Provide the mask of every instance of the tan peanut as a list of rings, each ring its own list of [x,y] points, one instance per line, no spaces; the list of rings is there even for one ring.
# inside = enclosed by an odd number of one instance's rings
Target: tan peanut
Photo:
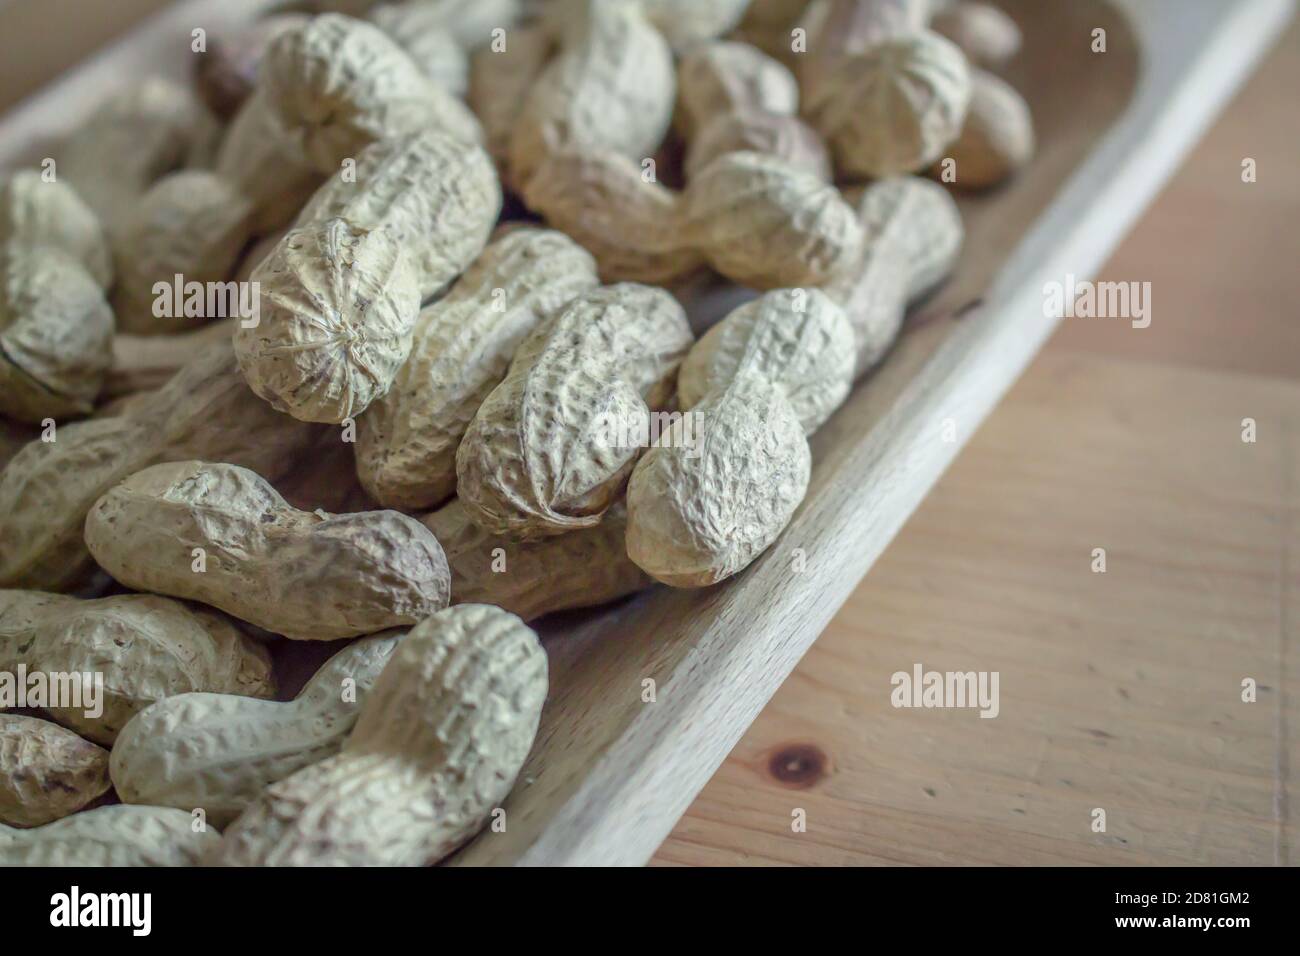
[[[458,495],[474,521],[490,532],[525,538],[548,536],[595,525],[617,496],[641,450],[639,436],[649,435],[652,411],[663,407],[671,397],[676,371],[693,338],[681,306],[664,290],[630,284],[598,288],[575,299],[552,320],[536,328],[518,348],[504,380],[485,398],[457,451]]]
[[[896,177],[876,182],[862,192],[856,207],[867,238],[853,267],[823,287],[825,292],[845,309],[854,330],[857,355],[855,377],[861,377],[879,362],[897,337],[908,305],[938,285],[951,272],[960,251],[964,235],[960,214],[950,194],[937,184],[915,177]]]
[[[114,805],[88,811],[33,829],[19,831],[0,825],[0,866],[55,867],[90,867],[197,866],[205,854],[220,844],[220,836],[216,831],[198,826],[190,814],[172,808]]]
[[[59,180],[48,181],[36,170],[19,170],[0,185],[0,246],[13,242],[29,248],[50,247],[58,250],[81,264],[101,288],[107,289],[112,283],[113,277],[110,250],[99,219],[72,187]]]
[[[126,586],[204,602],[261,628],[298,640],[335,640],[416,622],[447,605],[449,593],[448,566],[438,542],[417,520],[393,511],[334,515],[296,511],[260,476],[238,466],[191,461],[157,465],[140,471],[109,490],[92,508],[86,519],[86,544],[98,564]]]
[[[873,4],[856,3],[852,0],[834,0],[821,23],[820,34],[828,38],[827,47],[811,53],[800,74],[804,94],[803,113],[831,147],[837,169],[843,176],[877,178],[920,170],[930,165],[959,134],[971,94],[969,68],[963,52],[944,37],[923,28],[929,12],[928,0],[878,0]]]
[[[55,675],[79,675],[81,692],[64,705],[42,707],[54,720],[99,743],[111,743],[125,724],[136,713],[159,699],[181,693],[203,691],[270,697],[274,691],[269,655],[262,647],[243,635],[223,616],[154,595],[132,594],[89,600],[37,591],[0,590],[0,672],[44,673],[53,686]],[[102,678],[102,700],[94,701],[95,674]]]
[[[470,62],[468,101],[483,127],[486,147],[507,183],[516,183],[519,179],[509,167],[510,148],[515,127],[529,91],[544,68],[554,48],[553,38],[542,25],[526,25],[510,30],[505,48],[500,50],[488,45],[475,52]]]
[[[87,511],[106,490],[132,473],[159,462],[204,458],[244,465],[273,481],[288,471],[297,454],[317,442],[322,431],[277,413],[248,390],[228,343],[218,343],[201,357],[185,367],[149,400],[136,403],[126,414],[64,426],[25,446],[0,473],[0,587],[27,587],[61,591],[82,582],[92,565],[83,537]]]
[[[547,690],[547,660],[535,634],[514,615],[486,605],[462,605],[442,611],[415,627],[402,641],[366,700],[354,729],[340,753],[271,785],[227,830],[222,842],[205,861],[217,865],[427,865],[445,857],[481,829],[509,792],[532,746]]]
[[[303,211],[297,224],[252,275],[260,287],[259,322],[241,323],[233,341],[249,387],[278,409],[303,420],[338,423],[358,415],[387,391],[409,353],[420,302],[446,285],[470,264],[486,243],[501,204],[500,189],[490,159],[482,149],[433,131],[376,143],[358,157],[355,183],[337,177],[321,188]]]
[[[830,157],[818,134],[798,118],[798,87],[794,76],[785,66],[746,43],[718,42],[699,46],[683,57],[678,68],[679,118],[689,141],[684,167],[689,181],[715,158],[731,152],[752,151],[773,155],[828,182],[831,177]]]
[[[274,41],[264,62],[258,84],[268,104],[315,170],[328,176],[339,171],[342,161],[355,157],[371,143],[424,130],[435,130],[468,143],[479,142],[482,133],[472,113],[458,100],[427,77],[405,51],[373,24],[332,13],[314,17],[303,28],[286,32]]]
[[[108,751],[55,724],[33,717],[0,713],[0,824],[19,827],[40,826],[74,813],[109,789]]]
[[[222,120],[229,120],[237,114],[254,90],[260,65],[273,41],[284,32],[302,27],[308,18],[304,14],[285,13],[262,17],[244,27],[209,38],[209,50],[195,60],[194,76],[196,88],[208,108]]]
[[[111,237],[119,225],[128,221],[139,197],[158,177],[204,158],[221,132],[218,123],[196,95],[185,86],[154,76],[124,90],[100,103],[84,122],[71,133],[54,153],[57,179],[68,181],[97,216]]]
[[[110,766],[114,788],[123,802],[189,809],[202,808],[213,825],[224,826],[257,798],[265,787],[338,752],[354,725],[360,709],[405,631],[397,631],[360,639],[331,657],[291,702],[278,702],[224,694],[192,693],[166,698],[141,711],[124,727],[113,746]]]
[[[945,160],[952,160],[952,183],[960,189],[980,189],[998,185],[1029,163],[1035,150],[1035,138],[1032,118],[1027,102],[1013,87],[993,74],[978,69],[972,71],[972,99],[961,134],[948,148],[946,158],[937,164],[934,172],[946,181]]]
[[[841,309],[819,290],[777,290],[737,309],[699,341],[682,367],[678,400],[687,413],[637,464],[628,486],[627,553],[642,569],[660,581],[678,587],[705,587],[741,571],[775,540],[806,493],[811,465],[807,437],[847,397],[852,375],[853,332]]]
[[[794,66],[797,59],[804,54],[795,54],[794,31],[799,27],[809,5],[809,0],[753,0],[747,8],[741,21],[731,35],[731,39],[749,44],[789,67]]]
[[[448,295],[420,312],[411,353],[385,396],[373,403],[357,422],[356,469],[364,489],[382,505],[409,510],[433,507],[456,493],[456,449],[486,396],[500,383],[522,338],[577,296],[598,284],[592,257],[561,233],[525,226],[505,233],[488,246]]]
[[[38,171],[19,171],[0,186],[0,414],[31,423],[89,414],[102,385],[108,365],[107,347],[113,333],[114,317],[102,290],[112,280],[107,245],[97,219],[71,187],[60,181],[46,181]]]
[[[599,606],[644,589],[654,582],[628,558],[625,543],[628,510],[621,500],[610,507],[596,526],[528,542],[488,533],[473,522],[458,498],[420,518],[444,547],[451,570],[451,603],[496,605],[528,622],[553,611]]]
[[[521,12],[520,0],[405,0],[397,3],[382,3],[368,11],[367,18],[398,44],[433,82],[457,96],[463,96],[468,88],[469,52],[486,45],[493,39],[493,31],[504,31],[499,35],[508,47],[516,42],[516,32],[512,29]]]
[[[510,27],[518,20],[524,9],[524,0],[398,0],[389,4],[378,0],[319,0],[317,7],[321,10],[353,16],[367,16],[376,23],[382,23],[391,18],[399,18],[419,23],[428,29],[446,29],[463,49],[470,51],[489,41],[493,29]]]
[[[541,166],[522,192],[527,204],[594,254],[604,281],[635,281],[664,284],[683,279],[706,264],[737,283],[757,288],[821,285],[844,270],[864,239],[854,212],[834,187],[776,157],[750,152],[727,153],[707,164],[680,194],[645,178],[637,163],[611,152],[553,156]]]
[[[739,24],[752,0],[636,0],[647,20],[662,33],[676,52],[684,52],[699,44],[713,40],[729,32]]]
[[[141,198],[130,221],[120,231],[113,246],[118,283],[112,299],[119,329],[128,333],[155,335],[189,331],[229,312],[229,302],[208,302],[205,294],[198,309],[191,303],[177,315],[169,294],[163,299],[156,290],[159,282],[170,288],[179,274],[183,283],[223,283],[231,277],[240,254],[254,232],[256,208],[232,183],[205,169],[176,172],[157,181]]]
[[[985,66],[999,66],[1014,57],[1022,46],[1022,34],[1014,19],[1004,11],[989,3],[963,1],[949,5],[935,15],[931,22],[931,29],[946,37],[958,46],[972,62]]]
[[[646,21],[639,7],[624,0],[582,0],[564,5],[559,52],[534,83],[516,123],[511,144],[509,169],[517,188],[524,188],[547,161],[560,153],[588,153],[608,151],[638,163],[654,154],[670,126],[675,96],[675,77],[671,52],[662,35]]]

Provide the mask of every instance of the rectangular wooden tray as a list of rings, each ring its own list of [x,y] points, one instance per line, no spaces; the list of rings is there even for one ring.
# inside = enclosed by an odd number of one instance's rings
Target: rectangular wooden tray
[[[814,437],[815,471],[806,501],[776,545],[742,575],[710,591],[657,589],[602,611],[559,615],[545,622],[544,633],[551,664],[551,693],[536,746],[507,807],[507,831],[484,834],[455,858],[457,864],[640,864],[646,861],[848,595],[1060,320],[1043,309],[1045,282],[1090,278],[1277,34],[1291,13],[1291,0],[1060,0],[1003,0],[1025,29],[1026,49],[1008,74],[1032,107],[1041,149],[1033,165],[1007,189],[961,202],[969,236],[955,276],[936,296],[916,309],[889,360]],[[192,0],[168,9],[0,120],[0,169],[29,160],[87,114],[110,91],[149,73],[188,76],[190,30],[199,25],[211,32],[249,18],[266,0]],[[1106,30],[1106,53],[1091,50],[1096,29]],[[654,681],[654,702],[643,702],[645,681]]]

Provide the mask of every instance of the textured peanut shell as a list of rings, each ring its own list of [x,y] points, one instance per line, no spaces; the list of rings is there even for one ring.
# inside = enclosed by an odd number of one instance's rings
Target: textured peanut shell
[[[54,442],[32,441],[0,473],[0,587],[28,587],[62,591],[85,578],[92,564],[82,535],[87,511],[106,490],[130,474],[158,462],[205,458],[247,466],[273,481],[289,470],[297,454],[317,441],[321,431],[276,412],[250,392],[239,371],[229,343],[218,343],[183,369],[159,391],[121,415],[59,427]]]
[[[95,214],[110,236],[129,217],[138,198],[157,178],[182,166],[211,149],[220,127],[195,93],[182,84],[153,76],[106,99],[68,136],[55,153],[57,177],[70,183]]]
[[[82,264],[101,287],[106,289],[112,284],[112,266],[108,244],[99,220],[71,186],[59,180],[47,181],[36,170],[19,170],[0,186],[0,245],[6,245],[12,241],[29,248],[41,246],[56,248]]]
[[[18,827],[40,826],[74,813],[109,789],[108,751],[55,724],[33,717],[0,713],[0,824]]]
[[[679,405],[689,410],[742,374],[758,374],[783,389],[805,432],[811,435],[848,396],[854,364],[854,337],[852,327],[839,306],[820,290],[776,290],[735,309],[697,342],[681,366],[678,381]]]
[[[997,66],[1011,59],[1019,50],[1022,44],[1022,34],[1014,19],[1004,11],[988,3],[976,2],[956,2],[936,14],[930,24],[931,28],[957,45],[972,62],[987,66]]]
[[[627,547],[630,558],[655,579],[678,588],[708,586],[741,571],[776,539],[805,495],[810,474],[810,453],[803,428],[783,389],[757,374],[743,374],[723,390],[711,394],[692,409],[698,423],[695,452],[686,446],[681,422],[671,428],[666,440],[643,455],[629,481]]]
[[[731,280],[757,288],[820,285],[847,267],[864,239],[856,215],[831,184],[776,157],[750,152],[734,152],[716,158],[696,174],[684,193],[678,194],[654,181],[646,181],[637,163],[609,152],[586,155],[565,154],[549,157],[522,193],[527,204],[594,254],[603,279],[666,284],[690,276],[704,261]]]
[[[935,10],[945,0],[812,0],[798,19],[798,24],[806,34],[806,52],[793,56],[805,101],[818,101],[836,81],[846,64],[880,44],[916,35],[924,31]],[[788,29],[783,45],[790,46]]]
[[[132,718],[114,744],[110,765],[113,786],[123,802],[188,809],[202,808],[212,823],[221,828],[253,802],[265,787],[309,765],[336,754],[354,726],[359,710],[405,631],[397,631],[360,639],[331,657],[291,702],[281,702],[210,693],[186,693],[157,702]],[[351,692],[345,700],[345,681]]]
[[[317,16],[302,28],[284,33],[274,41],[263,65],[259,88],[289,135],[316,170],[327,175],[337,172],[344,159],[353,158],[374,142],[425,130],[438,131],[468,143],[480,141],[482,133],[471,111],[452,95],[431,81],[399,45],[371,23],[332,14]]]
[[[505,379],[483,401],[457,452],[458,495],[474,521],[489,532],[531,539],[594,526],[616,498],[641,449],[612,445],[600,423],[605,420],[649,423],[650,410],[662,407],[671,395],[677,368],[693,341],[682,307],[664,290],[631,284],[602,287],[578,297],[552,320],[540,326],[519,346]]]
[[[403,246],[386,230],[369,230],[340,219],[331,219],[292,229],[252,275],[260,290],[258,325],[237,328],[233,341],[241,369],[250,388],[274,408],[303,421],[338,423],[356,416],[386,391],[408,354],[420,301],[417,275]]]
[[[719,37],[737,27],[751,0],[636,0],[646,19],[663,34],[675,51],[688,50],[696,45]]]
[[[182,693],[201,691],[268,697],[275,691],[267,651],[238,631],[227,619],[209,610],[194,608],[158,595],[134,594],[87,600],[39,591],[0,590],[0,671],[15,672],[20,663],[29,671],[103,674],[103,713],[97,717],[87,716],[82,707],[48,708],[51,719],[98,743],[111,743],[131,716],[160,699]]]
[[[18,420],[38,424],[47,418],[58,420],[91,412],[110,363],[109,347],[113,333],[113,314],[98,283],[81,263],[53,246],[27,246],[13,240],[0,247],[0,413]]]
[[[621,501],[611,506],[596,526],[529,542],[487,533],[474,523],[458,498],[419,519],[435,534],[445,551],[452,573],[452,604],[491,604],[529,621],[554,611],[597,606],[645,589],[653,582],[628,558],[624,541],[627,524],[627,509]]]
[[[55,867],[174,867],[198,865],[203,856],[220,844],[219,834],[208,828],[195,832],[191,814],[168,808],[115,805],[99,808],[30,830],[14,830],[0,825],[0,866]]]
[[[335,516],[292,509],[267,481],[242,467],[193,461],[158,465],[138,472],[108,491],[92,508],[86,519],[86,543],[96,561],[117,580],[130,587],[201,601],[264,629],[298,640],[335,640],[416,622],[447,605],[449,588],[447,562],[435,538],[414,519],[388,510]],[[194,548],[206,555],[206,571],[192,570]]]
[[[547,660],[535,634],[515,616],[486,605],[461,605],[443,611],[415,627],[399,646],[366,701],[353,732],[339,754],[272,785],[231,825],[206,862],[217,865],[337,866],[418,866],[437,862],[473,836],[508,795],[532,745],[547,692]]]
[[[685,171],[688,181],[692,180],[717,157],[736,152],[755,152],[774,156],[796,169],[808,173],[825,182],[832,180],[832,167],[829,153],[819,134],[797,116],[751,110],[722,115],[705,124],[689,142],[685,162]]]
[[[973,70],[972,75],[972,96],[968,113],[960,137],[947,149],[947,157],[955,161],[955,186],[962,189],[981,189],[999,184],[1029,163],[1035,152],[1035,139],[1032,117],[1027,103],[1015,89],[997,76],[982,70]]]
[[[595,264],[590,255],[560,232],[526,227],[507,232],[492,243],[446,297],[423,310],[417,322],[411,354],[386,395],[377,401],[358,420],[356,450],[357,474],[367,492],[383,505],[410,511],[435,506],[456,492],[456,449],[484,399],[501,381],[521,340],[575,297],[597,286]]]
[[[397,138],[370,146],[357,158],[354,182],[335,175],[322,186],[300,213],[298,225],[340,217],[358,228],[387,231],[398,241],[416,274],[417,286],[422,299],[429,298],[462,273],[481,251],[497,219],[502,201],[500,186],[491,160],[483,149],[433,131]]]
[[[810,121],[831,146],[838,171],[847,176],[878,178],[924,169],[934,162],[960,133],[971,94],[970,72],[964,56],[953,43],[929,31],[881,43],[859,55],[842,59],[819,93],[810,93],[804,109]]]
[[[568,17],[559,55],[547,67],[533,85],[515,128],[510,149],[510,171],[520,185],[527,184],[547,157],[561,151],[587,153],[607,150],[637,161],[653,155],[667,131],[672,118],[676,83],[671,51],[660,33],[648,24],[636,6],[626,3],[597,2],[581,3],[582,12]]]
[[[866,237],[853,266],[823,288],[844,310],[854,328],[857,354],[856,376],[862,376],[880,361],[898,334],[908,304],[933,288],[952,271],[965,235],[958,208],[947,191],[935,183],[915,177],[894,177],[870,185],[857,201],[858,214]]]
[[[256,209],[232,184],[207,170],[177,171],[159,180],[141,197],[129,222],[122,227],[113,248],[118,282],[112,299],[119,330],[137,334],[170,334],[196,328],[220,316],[155,315],[156,305],[155,284],[162,283],[170,290],[179,274],[183,282],[218,283],[230,279],[240,254],[252,234]]]

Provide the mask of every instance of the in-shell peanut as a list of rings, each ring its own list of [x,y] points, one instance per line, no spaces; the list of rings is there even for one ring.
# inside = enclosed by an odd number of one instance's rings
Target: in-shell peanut
[[[418,622],[449,603],[448,565],[436,538],[416,520],[392,510],[334,515],[294,510],[263,478],[239,466],[190,461],[159,465],[140,471],[109,490],[92,508],[86,520],[86,543],[96,561],[116,579],[130,587],[204,602],[262,628],[294,639],[335,640]]]
[[[624,542],[627,524],[627,508],[621,500],[610,507],[596,526],[531,541],[487,533],[472,521],[458,498],[420,518],[442,544],[451,569],[453,604],[492,604],[529,621],[554,611],[601,605],[645,589],[653,582],[628,556]]]
[[[995,185],[1007,179],[1029,162],[1035,150],[1034,128],[1028,104],[1016,89],[993,74],[979,69],[972,71],[972,98],[960,137],[946,149],[946,159],[952,159],[952,183],[961,189],[980,189]],[[935,169],[942,178],[945,172],[945,160],[941,160]]]
[[[687,417],[674,424],[667,437],[641,457],[629,483],[627,549],[632,560],[659,581],[680,587],[705,587],[740,571],[772,543],[790,519],[806,491],[811,467],[807,436],[845,399],[852,379],[853,331],[839,307],[818,290],[777,290],[739,308],[706,335],[688,357],[690,371],[679,386],[679,402],[692,418],[694,435],[687,434]]]
[[[0,824],[19,827],[40,826],[74,813],[109,789],[108,751],[53,723],[28,716],[0,713]]]
[[[209,821],[220,827],[232,820],[259,796],[265,787],[338,752],[355,723],[360,709],[405,631],[396,631],[359,639],[330,658],[292,701],[280,702],[226,694],[184,693],[155,703],[132,718],[115,741],[110,762],[113,786],[123,802],[204,810]]]
[[[80,681],[80,699],[47,700],[41,707],[57,722],[98,743],[111,743],[127,721],[136,713],[159,699],[181,693],[201,691],[270,697],[274,690],[269,657],[265,649],[242,634],[222,615],[155,595],[123,595],[89,600],[37,591],[0,590],[0,672],[46,675],[52,693],[57,685],[71,694],[73,683]],[[102,680],[102,700],[93,700],[96,691],[86,684],[97,676]]]
[[[417,322],[411,354],[386,395],[372,404],[357,422],[356,471],[364,488],[382,505],[409,510],[432,507],[456,493],[456,449],[486,396],[500,383],[521,340],[539,324],[551,318],[572,299],[598,285],[592,256],[561,233],[524,226],[506,232],[489,246],[447,296],[424,309]]]
[[[664,290],[629,283],[596,289],[575,299],[552,320],[538,327],[518,348],[505,379],[485,398],[457,451],[458,494],[474,520],[490,532],[527,538],[558,534],[594,525],[617,497],[650,432],[652,410],[662,408],[671,395],[677,368],[694,339],[680,304]]]
[[[220,835],[183,811],[169,808],[115,805],[83,812],[37,828],[19,831],[0,824],[0,866],[53,867],[174,867],[199,865],[204,856],[220,845]]]
[[[369,695],[352,734],[339,754],[272,785],[233,823],[206,862],[218,865],[427,865],[445,857],[479,831],[509,793],[533,743],[547,691],[547,660],[535,634],[514,615],[486,605],[460,605],[441,612],[415,627],[401,643]]]

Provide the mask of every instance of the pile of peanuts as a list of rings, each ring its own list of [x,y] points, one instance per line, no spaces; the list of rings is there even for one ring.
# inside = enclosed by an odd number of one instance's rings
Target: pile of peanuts
[[[992,72],[1020,49],[1017,25],[994,6],[957,0],[321,0],[200,43],[193,85],[151,77],[111,96],[44,161],[0,180],[0,711],[0,865],[424,865],[443,859],[498,818],[533,744],[548,688],[547,657],[528,622],[555,610],[602,604],[654,585],[706,588],[740,572],[774,543],[807,493],[810,438],[891,348],[908,307],[951,273],[963,240],[954,190],[996,187],[1032,158],[1034,134],[1025,100]],[[340,647],[292,700],[278,699],[275,649],[306,640]],[[680,301],[708,275],[757,294],[707,329],[689,318]],[[98,707],[58,695],[58,674],[102,679]],[[235,315],[211,294],[248,288],[253,309]]]

